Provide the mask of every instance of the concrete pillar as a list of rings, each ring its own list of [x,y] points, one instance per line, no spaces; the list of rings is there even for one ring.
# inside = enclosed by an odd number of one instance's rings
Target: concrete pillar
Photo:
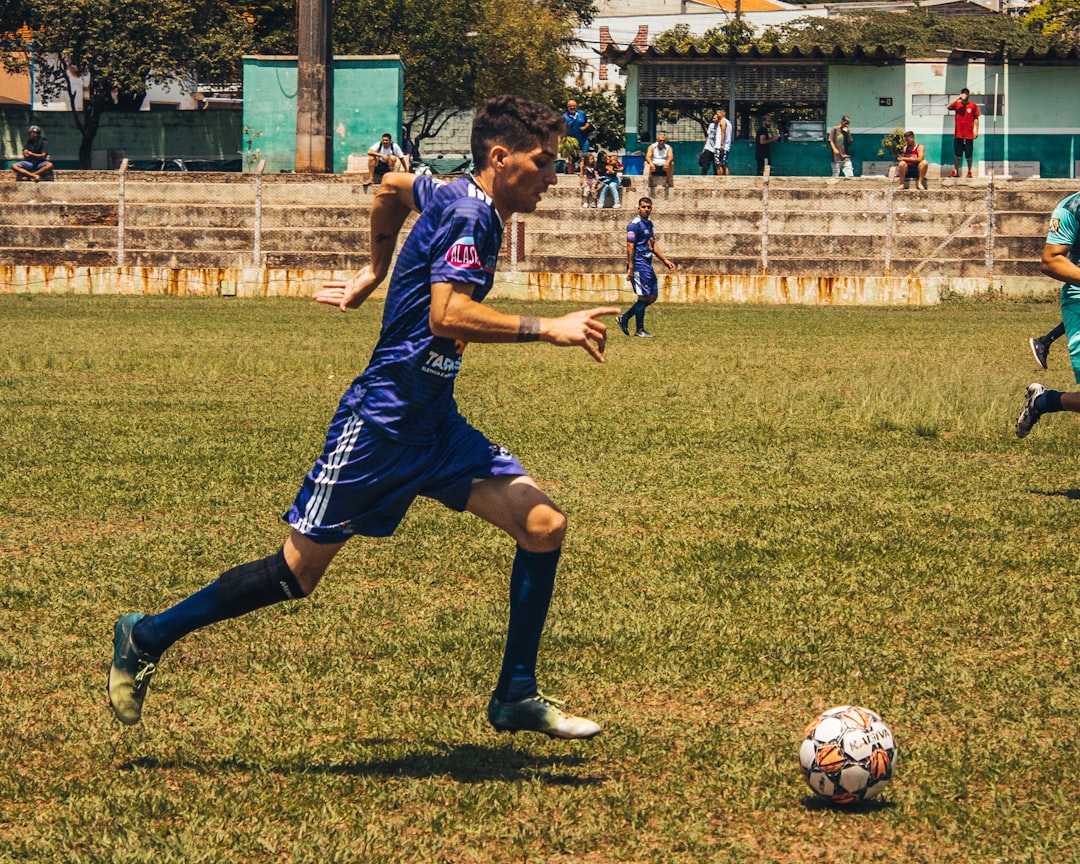
[[[298,64],[296,146],[295,172],[300,173],[333,173],[332,140],[332,91],[333,69],[332,40],[332,0],[298,0]]]

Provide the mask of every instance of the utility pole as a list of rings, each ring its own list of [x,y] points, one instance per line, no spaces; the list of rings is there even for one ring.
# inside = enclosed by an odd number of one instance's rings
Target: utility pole
[[[332,94],[333,72],[332,21],[333,0],[298,0],[298,58],[296,148],[295,171],[299,173],[332,173]]]

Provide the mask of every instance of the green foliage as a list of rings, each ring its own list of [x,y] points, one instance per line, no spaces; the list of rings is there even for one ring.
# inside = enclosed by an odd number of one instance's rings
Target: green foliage
[[[247,15],[253,26],[252,38],[255,53],[271,55],[295,55],[298,50],[296,31],[297,15],[296,0],[249,0],[245,3],[240,0]]]
[[[460,110],[473,107],[486,98],[504,93],[514,93],[540,100],[560,89],[571,68],[569,54],[575,23],[591,4],[521,3],[516,0],[454,0],[435,4],[421,0],[339,0],[335,5],[335,50],[339,53],[374,54],[396,53],[402,56],[405,66],[405,107],[414,118],[408,132],[417,143],[435,134]]]
[[[821,46],[828,48],[838,45],[850,50],[858,46],[869,48],[880,46],[892,49],[903,48],[908,58],[931,57],[938,51],[956,48],[985,51],[997,51],[1003,42],[1007,50],[1019,50],[1029,48],[1044,49],[1051,44],[1049,39],[1022,19],[1003,15],[971,16],[944,16],[917,8],[905,13],[878,11],[861,11],[829,17],[806,17],[778,26],[774,32],[780,48]]]
[[[262,159],[261,153],[261,149],[255,146],[257,139],[263,135],[262,130],[256,130],[245,124],[242,129],[242,133],[245,147],[242,153],[246,165],[251,168],[255,168]]]
[[[903,150],[905,145],[904,130],[902,126],[897,126],[889,133],[884,136],[881,140],[881,148],[878,155],[883,156],[888,155],[894,158],[900,155]]]
[[[24,0],[22,10],[32,31],[33,58],[5,58],[8,68],[16,68],[28,59],[35,64],[35,81],[46,101],[61,100],[74,107],[77,93],[67,72],[72,70],[87,79],[88,94],[81,110],[69,114],[82,134],[79,157],[81,167],[89,168],[92,145],[103,112],[115,106],[114,92],[126,95],[143,93],[148,82],[187,86],[199,81],[238,80],[241,56],[251,47],[251,21],[220,0],[113,0]]]
[[[1080,760],[1080,582],[1076,577],[1076,415],[1048,415],[1022,443],[1010,431],[1033,365],[1023,340],[1057,320],[1052,304],[962,303],[933,308],[850,308],[655,304],[648,313],[655,341],[610,336],[603,366],[575,348],[471,344],[456,390],[470,421],[516,453],[566,512],[571,523],[539,663],[542,684],[606,728],[589,744],[494,734],[483,713],[501,659],[513,541],[475,519],[419,499],[394,538],[351,541],[311,598],[220,623],[180,642],[160,663],[141,727],[120,729],[103,699],[112,621],[129,610],[157,610],[208,584],[224,569],[277,550],[286,532],[278,517],[322,446],[329,414],[379,335],[379,302],[345,316],[306,300],[0,295],[0,520],[0,693],[6,733],[0,752],[0,860],[35,862],[570,862],[979,864],[1076,860],[1076,766]],[[851,701],[880,711],[901,743],[898,774],[879,802],[848,812],[815,802],[795,767],[801,728],[822,709]],[[1072,384],[1065,347],[1055,347],[1047,383]],[[549,316],[572,306],[498,301],[504,310]]]
[[[622,152],[625,146],[625,87],[616,87],[610,90],[599,91],[577,88],[568,88],[561,99],[553,100],[553,104],[562,108],[571,99],[576,100],[580,109],[584,110],[590,121],[597,131],[597,135],[593,142],[593,149],[599,149],[611,152]]]
[[[693,35],[688,25],[681,24],[656,36],[652,44],[659,49],[675,48],[684,51],[692,46],[700,50],[757,47],[761,50],[842,46],[846,49],[882,46],[893,49],[903,48],[909,58],[934,56],[937,51],[955,48],[997,52],[1003,42],[1008,50],[1019,50],[1031,47],[1042,50],[1053,44],[1066,45],[1076,44],[1080,14],[1072,0],[1044,0],[1025,18],[1000,15],[947,17],[918,8],[904,13],[860,10],[828,17],[808,16],[764,30],[758,35],[741,20],[735,19],[698,37]]]
[[[1074,44],[1080,40],[1080,7],[1072,0],[1041,0],[1029,7],[1026,19],[1030,26],[1037,29],[1044,34],[1067,43]]]

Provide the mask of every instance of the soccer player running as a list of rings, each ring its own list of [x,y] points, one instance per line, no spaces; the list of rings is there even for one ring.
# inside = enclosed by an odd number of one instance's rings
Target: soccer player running
[[[444,185],[427,176],[387,175],[371,213],[372,262],[346,283],[328,283],[315,299],[347,308],[359,305],[385,277],[398,233],[411,209],[421,213],[403,246],[387,291],[380,337],[366,369],[347,389],[331,422],[324,449],[283,518],[292,528],[282,548],[268,557],[235,567],[191,596],[157,615],[126,614],[116,622],[108,691],[115,715],[126,725],[139,722],[148,686],[163,653],[180,638],[197,629],[280,602],[311,594],[336,554],[353,535],[389,536],[418,494],[457,510],[470,512],[507,532],[518,543],[510,577],[509,626],[502,667],[488,707],[488,720],[499,731],[529,730],[560,738],[588,739],[602,731],[594,721],[570,715],[537,688],[535,666],[566,528],[566,517],[529,476],[516,457],[469,425],[458,411],[452,390],[467,343],[545,342],[582,348],[602,363],[607,329],[598,318],[619,313],[614,307],[593,308],[553,318],[506,314],[481,304],[491,289],[506,218],[516,212],[532,212],[548,188],[556,184],[555,161],[564,123],[554,109],[514,96],[502,96],[486,102],[475,115],[470,146],[477,173]]]
[[[1049,229],[1040,264],[1041,272],[1064,283],[1060,295],[1060,307],[1075,378],[1080,383],[1080,255],[1077,241],[1080,236],[1080,193],[1074,193],[1060,201],[1052,213]],[[1037,381],[1027,387],[1024,408],[1016,422],[1016,437],[1025,438],[1043,414],[1063,411],[1080,412],[1080,392],[1063,392],[1047,390]]]
[[[636,322],[635,336],[645,338],[654,338],[644,327],[645,310],[658,298],[658,281],[652,263],[654,254],[671,270],[676,269],[676,264],[666,257],[656,244],[654,230],[650,217],[652,210],[652,199],[644,196],[638,202],[638,212],[628,225],[626,234],[627,262],[627,279],[631,284],[638,299],[634,305],[617,319],[623,334],[629,335],[628,325],[632,316]]]

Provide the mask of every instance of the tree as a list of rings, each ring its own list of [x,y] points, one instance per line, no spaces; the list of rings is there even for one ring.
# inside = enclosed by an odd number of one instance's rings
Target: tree
[[[1080,37],[1080,9],[1074,0],[1041,0],[1029,8],[1026,20],[1030,27],[1051,38],[1063,39],[1074,44]]]
[[[253,49],[257,54],[274,55],[295,55],[298,51],[296,28],[297,24],[297,13],[296,0],[250,0],[246,4],[241,3],[253,27]]]
[[[29,29],[26,53],[6,53],[4,63],[11,72],[24,72],[33,64],[36,85],[43,101],[67,100],[74,123],[81,134],[79,167],[90,168],[93,142],[103,113],[137,101],[149,83],[195,82],[201,80],[239,80],[241,55],[251,46],[252,20],[241,8],[220,0],[19,0],[18,9]],[[11,21],[0,21],[0,32],[15,30]],[[76,110],[78,88],[84,89],[81,111]]]
[[[425,0],[335,0],[334,42],[337,53],[400,54],[405,66],[404,101],[409,117],[406,124],[409,136],[418,143],[437,134],[450,118],[491,96],[510,92],[536,99],[560,90],[571,68],[570,54],[576,23],[594,12],[593,0],[543,0],[524,4],[518,0],[447,0],[435,4]]]
[[[585,111],[591,124],[597,131],[593,144],[595,149],[609,151],[622,150],[625,146],[625,88],[617,87],[612,90],[600,91],[572,88],[565,90],[562,99],[551,100],[557,105],[564,106],[571,98],[578,103],[579,108]]]
[[[998,51],[1003,42],[1007,50],[1020,50],[1033,47],[1039,50],[1049,47],[1051,40],[1024,19],[1001,15],[948,17],[917,8],[907,12],[861,11],[841,14],[831,18],[813,17],[800,18],[775,28],[776,44],[783,49],[794,47],[808,48],[813,47],[831,48],[838,45],[848,50],[858,47],[870,48],[878,46],[895,49],[903,48],[908,58],[933,57],[940,51],[955,48],[982,51]]]

